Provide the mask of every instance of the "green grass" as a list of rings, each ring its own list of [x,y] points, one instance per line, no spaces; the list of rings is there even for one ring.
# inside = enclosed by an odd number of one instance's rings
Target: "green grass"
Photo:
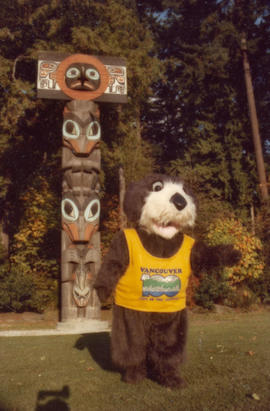
[[[128,385],[122,382],[119,374],[111,369],[109,357],[109,337],[108,333],[65,336],[35,337],[0,337],[0,410],[11,411],[52,410],[59,411],[63,410],[82,411],[94,410],[105,411],[135,411],[148,410],[153,411],[180,410],[212,411],[235,410],[270,410],[270,312],[253,312],[244,314],[235,313],[223,315],[191,315],[188,345],[187,362],[183,368],[182,374],[188,383],[187,389],[173,391],[160,386],[148,379],[137,385]]]

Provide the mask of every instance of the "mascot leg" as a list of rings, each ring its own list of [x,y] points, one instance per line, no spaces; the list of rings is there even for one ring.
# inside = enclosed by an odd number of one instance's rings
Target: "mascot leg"
[[[179,374],[179,366],[184,360],[187,331],[187,310],[185,309],[179,312],[169,314],[165,313],[162,314],[152,313],[152,325],[149,331],[149,343],[147,351],[147,367],[151,378],[162,385],[173,388],[178,388],[186,384]]]
[[[113,315],[111,339],[111,346],[112,360],[114,364],[123,373],[123,380],[129,383],[135,383],[140,381],[146,377],[146,337],[144,327],[144,321],[142,321],[142,313],[115,305],[113,309]]]

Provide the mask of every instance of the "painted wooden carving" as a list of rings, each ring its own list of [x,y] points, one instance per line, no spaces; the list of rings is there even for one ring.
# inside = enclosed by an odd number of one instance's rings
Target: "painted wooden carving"
[[[99,301],[92,285],[100,265],[100,235],[98,231],[100,214],[99,186],[99,178],[101,159],[99,144],[101,137],[100,115],[98,106],[95,102],[109,102],[122,103],[127,102],[127,90],[126,67],[122,59],[111,57],[101,57],[79,54],[69,55],[52,52],[44,52],[39,54],[37,83],[38,97],[69,100],[65,106],[63,114],[62,139],[62,168],[63,172],[61,213],[62,217],[61,299],[61,320],[66,321],[80,318],[89,319],[98,318],[99,312]]]
[[[126,66],[124,60],[120,58],[103,56],[92,56],[81,54],[67,55],[67,54],[52,52],[44,52],[39,54],[37,84],[37,96],[41,98],[75,100],[94,100],[97,102],[104,102],[127,103],[127,81]]]
[[[63,143],[62,161],[63,177],[63,191],[61,208],[62,222],[62,321],[79,318],[84,318],[88,319],[97,317],[99,310],[99,302],[91,286],[100,263],[99,249],[100,243],[98,230],[100,213],[100,202],[98,194],[99,190],[100,154],[99,143],[101,135],[99,119],[98,118],[99,112],[94,102],[85,100],[74,100],[66,104],[63,115],[62,139]]]

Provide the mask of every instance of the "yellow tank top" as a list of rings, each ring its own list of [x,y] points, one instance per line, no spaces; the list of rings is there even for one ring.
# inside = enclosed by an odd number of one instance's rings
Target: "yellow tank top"
[[[161,258],[153,256],[145,250],[135,229],[126,229],[124,231],[128,246],[129,254],[129,265],[126,271],[117,284],[115,294],[115,303],[120,306],[140,311],[157,312],[173,312],[182,310],[186,305],[186,290],[191,272],[190,259],[191,250],[195,240],[185,234],[181,247],[174,256],[167,258]]]

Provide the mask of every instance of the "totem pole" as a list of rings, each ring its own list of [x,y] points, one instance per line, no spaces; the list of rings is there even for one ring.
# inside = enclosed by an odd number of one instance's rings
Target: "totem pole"
[[[69,55],[53,52],[43,52],[39,54],[37,85],[37,94],[38,98],[60,99],[69,100],[65,106],[63,116],[62,139],[63,144],[62,153],[62,168],[63,172],[61,213],[62,218],[61,299],[61,321],[65,322],[78,319],[92,320],[99,317],[100,308],[98,299],[92,286],[98,269],[100,265],[100,235],[98,231],[100,213],[99,186],[99,176],[101,164],[101,157],[99,143],[101,136],[101,132],[99,107],[96,102],[106,102],[123,103],[127,102],[127,90],[126,67],[122,59],[114,57],[102,57],[79,54]]]

